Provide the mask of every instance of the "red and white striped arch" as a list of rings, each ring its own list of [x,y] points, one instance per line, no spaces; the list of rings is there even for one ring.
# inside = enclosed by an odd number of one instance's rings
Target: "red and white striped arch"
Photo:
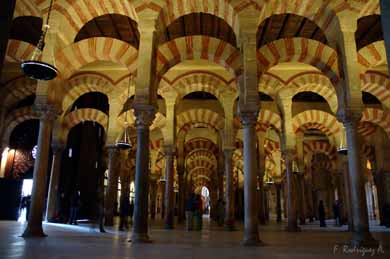
[[[371,108],[366,108],[363,112],[361,120],[361,122],[370,122],[375,124],[383,128],[383,129],[387,134],[390,138],[390,113],[379,109]]]
[[[216,170],[216,165],[210,161],[203,159],[195,159],[197,160],[189,161],[187,163],[187,169],[190,171],[195,168],[205,168],[212,172]]]
[[[262,73],[268,70],[272,67],[280,63],[289,62],[298,62],[308,64],[314,66],[326,75],[334,85],[339,81],[338,62],[338,56],[336,51],[328,46],[318,41],[305,38],[283,38],[269,43],[260,48],[257,52],[258,67]]]
[[[9,109],[19,101],[25,98],[30,95],[35,94],[37,83],[36,81],[24,76],[13,79],[13,80],[10,81],[4,86],[0,89],[0,102],[4,108]]]
[[[302,131],[303,132],[308,129],[313,128],[321,130],[325,135],[330,136],[339,133],[342,128],[342,124],[337,121],[336,117],[326,112],[318,110],[308,110],[298,114],[294,116],[292,121],[293,127],[294,132]]]
[[[53,14],[58,16],[60,27],[59,29],[62,34],[66,44],[73,42],[77,34],[86,23],[95,18],[107,14],[120,14],[128,17],[137,22],[138,22],[137,14],[132,3],[134,1],[120,0],[56,0],[53,6]]]
[[[161,23],[163,27],[167,27],[174,21],[180,17],[192,13],[205,13],[213,15],[218,17],[225,21],[232,29],[238,37],[239,30],[239,26],[238,17],[236,12],[233,7],[230,3],[230,0],[201,0],[203,1],[195,0],[164,0],[162,1],[151,1],[161,8],[158,19]]]
[[[55,55],[57,67],[61,73],[63,79],[67,79],[68,78],[82,67],[88,64],[98,61],[110,61],[124,66],[132,73],[135,71],[137,63],[137,58],[138,52],[134,47],[127,43],[113,38],[99,37],[94,37],[74,43],[65,48],[58,51]]]
[[[189,153],[186,158],[187,161],[191,161],[199,159],[205,159],[211,162],[215,163],[217,162],[215,154],[210,151],[210,150],[201,149],[199,150],[194,150]]]
[[[258,116],[257,122],[258,126],[260,124],[269,126],[267,128],[267,129],[271,126],[275,129],[279,131],[281,130],[281,119],[280,115],[267,109],[261,109]],[[257,131],[264,131],[264,127],[257,127]]]
[[[378,99],[386,109],[390,110],[390,82],[389,78],[385,75],[381,73],[373,72],[366,72],[362,77],[362,90],[371,94],[378,98]]]
[[[289,13],[305,17],[313,22],[324,32],[328,39],[337,38],[337,34],[340,30],[339,29],[338,20],[336,16],[336,12],[341,8],[345,8],[342,0],[334,0],[330,1],[326,0],[309,1],[295,0],[274,0],[266,2],[258,7],[261,12],[259,19],[258,26],[265,20],[273,15]],[[241,6],[245,6],[246,1],[242,1]]]
[[[169,69],[186,60],[207,60],[225,67],[233,76],[239,75],[242,69],[242,65],[240,57],[240,53],[238,49],[226,42],[216,38],[207,36],[188,36],[174,39],[159,46],[157,53],[157,74],[159,78],[162,78]]]
[[[362,48],[358,51],[358,63],[362,65],[365,69],[367,69],[382,65],[387,64],[385,45],[383,40],[381,41],[377,41],[370,44]]]
[[[10,62],[19,63],[25,60],[31,59],[35,46],[29,43],[22,41],[10,39],[8,42],[6,55],[5,60],[5,62]]]
[[[281,79],[275,75],[266,72],[261,75],[261,76],[259,80],[259,86],[258,90],[274,98],[275,98],[277,93],[284,87],[285,87],[285,82]]]
[[[221,116],[217,113],[211,110],[207,109],[203,109],[199,108],[201,109],[191,109],[178,114],[177,119],[177,128],[182,131],[183,126],[190,124],[197,123],[203,123],[212,126],[214,129],[219,130],[223,129],[224,125],[224,117]]]
[[[9,144],[10,138],[11,135],[16,126],[25,121],[35,119],[39,119],[39,115],[34,111],[33,110],[31,106],[30,107],[26,107],[20,108],[11,112],[12,113],[8,114],[4,121],[4,125],[6,125],[3,132],[2,133],[2,144]]]
[[[210,140],[205,138],[197,138],[189,140],[185,143],[184,148],[185,156],[186,156],[190,153],[195,150],[206,150],[216,155],[218,155],[219,151],[218,146]]]
[[[352,0],[351,3],[352,7],[353,7],[361,12],[359,12],[359,17],[362,17],[371,15],[376,14],[380,14],[380,1],[376,0],[368,0],[364,1],[356,0]]]
[[[287,87],[293,89],[293,96],[301,92],[313,92],[323,97],[328,103],[333,113],[337,112],[338,105],[337,92],[334,86],[330,81],[328,77],[321,73],[306,73],[297,77],[290,81]],[[341,91],[341,89],[338,90]]]
[[[64,111],[68,110],[71,105],[81,96],[89,92],[99,92],[105,94],[108,98],[110,93],[113,89],[113,85],[108,78],[101,75],[95,74],[85,74],[73,77],[64,84],[65,95],[62,104],[62,108]]]
[[[66,140],[68,134],[71,129],[78,124],[85,121],[90,121],[95,122],[99,124],[103,127],[105,131],[107,130],[108,120],[108,116],[100,110],[88,108],[82,108],[84,109],[79,109],[71,112],[66,115],[63,119],[62,124],[63,136],[63,140]]]
[[[28,0],[17,0],[15,4],[15,9],[13,18],[15,18],[21,16],[31,16],[42,17],[42,15],[41,11],[37,5],[34,1]]]

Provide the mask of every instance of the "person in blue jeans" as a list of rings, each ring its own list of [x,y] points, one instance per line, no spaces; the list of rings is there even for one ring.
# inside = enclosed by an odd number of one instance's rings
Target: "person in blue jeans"
[[[193,223],[194,205],[195,195],[196,194],[192,193],[191,194],[186,201],[185,208],[186,223],[186,227],[187,231],[191,231],[193,228]]]

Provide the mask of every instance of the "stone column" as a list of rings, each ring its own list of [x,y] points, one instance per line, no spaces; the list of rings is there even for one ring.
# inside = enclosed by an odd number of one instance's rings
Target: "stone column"
[[[37,156],[34,165],[32,197],[31,202],[29,218],[27,226],[21,237],[42,237],[46,236],[42,228],[43,209],[44,209],[46,191],[47,183],[48,161],[51,133],[56,113],[53,107],[41,107],[38,112],[40,115],[40,126],[39,128]]]
[[[305,202],[304,175],[303,173],[298,173],[296,178],[297,182],[297,187],[298,191],[297,192],[298,198],[299,204],[298,202],[299,212],[299,221],[301,225],[304,225],[306,220],[305,206]]]
[[[351,197],[350,186],[349,171],[348,160],[347,156],[343,155],[338,156],[342,161],[341,163],[343,172],[344,182],[344,193],[345,199],[344,203],[347,214],[348,226],[348,231],[354,232],[353,231],[353,219],[352,214]]]
[[[241,119],[243,126],[243,132],[244,138],[243,145],[244,167],[244,232],[243,245],[251,246],[260,244],[258,228],[258,211],[257,178],[258,163],[256,155],[256,132],[255,127],[257,120],[257,112],[240,112]]]
[[[282,221],[282,214],[281,197],[281,188],[282,188],[280,183],[276,183],[275,185],[276,191],[276,213],[277,217],[276,221],[279,223],[283,222]]]
[[[164,146],[164,150],[166,162],[166,174],[165,197],[165,207],[166,211],[165,216],[164,222],[165,220],[165,228],[168,229],[173,229],[174,227],[174,147],[172,146]]]
[[[57,213],[58,209],[57,204],[58,206],[58,187],[60,178],[61,168],[62,153],[64,149],[64,147],[60,146],[52,146],[52,154],[53,152],[52,159],[51,172],[49,188],[47,201],[46,216],[46,221],[51,222],[53,222]]]
[[[390,4],[388,0],[381,0],[381,21],[383,29],[383,34],[385,43],[385,47],[387,55],[387,63],[389,67],[389,74],[390,72],[390,25]]]
[[[297,224],[297,212],[296,208],[295,195],[296,193],[294,189],[294,177],[292,167],[292,163],[294,154],[294,150],[284,150],[283,153],[285,161],[286,169],[286,173],[287,195],[287,209],[288,223],[286,229],[287,231],[291,232],[295,232],[300,231],[300,229]]]
[[[232,157],[234,150],[233,148],[225,148],[224,150],[225,168],[225,185],[226,183],[225,190],[225,222],[224,222],[226,231],[227,230],[234,230],[235,228],[234,224],[235,220],[234,209],[234,195],[233,178],[233,174]]]
[[[167,181],[160,181],[161,198],[161,219],[165,219],[165,192],[166,186],[165,188],[166,182]]]
[[[183,222],[184,218],[184,208],[185,196],[184,179],[184,170],[178,170],[178,186],[179,190],[178,195],[178,221],[179,223]]]
[[[113,226],[115,199],[117,193],[118,187],[118,180],[119,174],[118,169],[119,157],[120,153],[118,149],[114,146],[110,146],[108,149],[108,154],[109,158],[108,165],[108,178],[106,194],[105,201],[105,226]]]
[[[347,110],[343,111],[339,111],[338,116],[343,123],[346,130],[348,151],[349,178],[351,201],[351,208],[353,223],[353,228],[351,244],[354,246],[363,246],[376,245],[377,243],[370,234],[369,229],[368,215],[364,189],[364,177],[360,159],[360,148],[358,130],[358,123],[360,120],[361,114],[356,112],[357,113]]]
[[[155,219],[156,212],[156,208],[157,190],[157,179],[151,179],[150,182],[150,200],[151,202],[150,207],[151,219]]]
[[[135,198],[134,211],[133,228],[131,240],[134,243],[150,242],[148,234],[148,209],[149,177],[150,172],[149,167],[149,157],[150,153],[149,148],[149,129],[155,117],[155,107],[151,106],[143,106],[141,107],[135,107],[137,138],[136,164],[135,187]]]
[[[9,36],[10,31],[12,23],[14,12],[16,0],[10,0],[6,1],[2,1],[2,7],[0,11],[0,17],[2,17],[1,21],[0,22],[0,36],[1,34],[0,41],[0,76],[2,73],[2,69],[4,62],[6,54]]]

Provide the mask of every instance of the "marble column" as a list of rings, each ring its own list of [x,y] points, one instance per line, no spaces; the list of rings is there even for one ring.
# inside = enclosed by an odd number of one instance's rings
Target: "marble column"
[[[37,146],[38,146],[37,156],[34,164],[33,183],[31,203],[30,208],[30,212],[26,229],[22,235],[22,237],[42,237],[46,236],[42,228],[42,220],[43,216],[47,183],[48,162],[49,154],[51,133],[53,125],[53,122],[57,114],[53,108],[49,107],[42,108],[38,112],[40,115],[40,122],[38,140]]]
[[[105,201],[105,226],[113,226],[114,216],[115,197],[117,196],[119,171],[118,171],[119,157],[120,153],[118,149],[114,146],[110,146],[108,149],[108,154],[109,158],[108,165],[108,178],[106,194]]]
[[[150,182],[150,200],[151,204],[150,205],[150,209],[151,219],[154,220],[156,215],[156,208],[157,190],[158,186],[157,185],[157,179],[151,179]]]
[[[260,244],[261,242],[259,238],[258,225],[258,209],[257,180],[258,165],[256,147],[257,140],[255,127],[257,120],[257,112],[241,112],[240,116],[243,127],[243,147],[244,169],[244,232],[243,245],[251,246]]]
[[[276,221],[279,223],[283,222],[282,221],[282,213],[281,196],[281,189],[282,187],[280,183],[276,183],[275,185],[276,191],[276,213],[277,217]]]
[[[160,181],[161,198],[161,219],[165,219],[165,192],[166,186],[165,188],[166,182],[167,181]]]
[[[297,192],[298,198],[299,204],[298,202],[299,212],[299,221],[301,225],[304,225],[306,220],[305,203],[305,199],[304,178],[304,174],[302,173],[298,173],[297,176],[296,181],[297,179],[297,187],[298,191]]]
[[[343,123],[346,130],[348,151],[349,179],[349,186],[351,198],[351,210],[353,222],[353,228],[351,244],[354,246],[364,246],[375,245],[378,243],[374,240],[369,231],[369,225],[367,208],[364,189],[364,174],[361,166],[360,153],[360,147],[358,131],[358,124],[362,114],[346,110],[338,113],[339,118]]]
[[[285,161],[286,168],[287,200],[287,214],[288,220],[286,230],[290,232],[295,232],[300,231],[300,229],[297,224],[297,214],[295,198],[296,194],[294,187],[294,178],[292,164],[294,155],[294,151],[292,150],[284,150],[283,153]]]
[[[184,172],[181,170],[179,170],[178,173],[178,186],[179,190],[178,195],[178,222],[180,223],[184,221],[184,207],[185,197],[184,178]]]
[[[388,0],[381,0],[381,21],[383,30],[383,34],[385,43],[385,47],[387,55],[387,62],[389,69],[389,74],[390,72],[390,4]]]
[[[133,229],[131,239],[132,243],[141,243],[150,242],[148,234],[148,210],[149,176],[150,173],[149,166],[150,153],[149,148],[149,135],[150,131],[149,129],[155,117],[155,107],[151,106],[147,106],[145,107],[135,108],[137,138],[136,164],[135,187],[135,199],[134,210]]]
[[[59,182],[60,178],[61,168],[62,153],[64,149],[64,147],[60,146],[52,146],[52,154],[53,152],[52,158],[51,173],[49,187],[47,202],[46,211],[46,221],[50,222],[54,221],[58,211],[58,197],[59,195],[58,190]]]
[[[164,146],[164,152],[166,161],[165,165],[166,165],[166,174],[165,197],[165,207],[166,211],[164,220],[166,229],[173,229],[174,227],[174,147],[172,146]]]
[[[234,209],[234,195],[233,176],[233,172],[232,157],[234,150],[233,148],[225,148],[224,150],[225,168],[225,218],[224,223],[226,231],[227,230],[234,230],[235,228],[234,224],[235,220]]]

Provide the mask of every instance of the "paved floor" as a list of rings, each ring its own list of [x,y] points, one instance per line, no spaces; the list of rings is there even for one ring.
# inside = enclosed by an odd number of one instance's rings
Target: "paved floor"
[[[133,245],[128,242],[129,233],[116,231],[112,228],[108,229],[108,233],[102,234],[90,226],[85,224],[74,226],[59,224],[44,224],[45,231],[49,236],[45,238],[25,239],[18,236],[23,232],[24,224],[19,222],[0,221],[0,258],[53,259],[68,259],[86,258],[90,259],[115,258],[139,258],[143,259],[156,258],[182,259],[193,258],[199,259],[220,258],[228,259],[233,258],[314,258],[318,259],[325,258],[362,258],[363,251],[353,254],[351,250],[343,251],[343,243],[349,239],[349,234],[342,231],[346,229],[330,226],[325,229],[320,229],[317,224],[310,224],[303,227],[300,233],[288,233],[283,230],[283,225],[272,224],[260,228],[261,238],[265,245],[260,247],[243,247],[239,245],[243,234],[240,225],[238,225],[239,230],[232,232],[226,232],[212,224],[205,223],[204,229],[200,232],[186,232],[181,225],[174,230],[165,230],[161,227],[161,223],[154,223],[149,233],[154,243]],[[373,254],[377,258],[390,258],[390,232],[382,227],[372,227],[374,237],[383,243],[378,250],[365,251]],[[371,254],[365,254],[365,257],[371,257]]]

